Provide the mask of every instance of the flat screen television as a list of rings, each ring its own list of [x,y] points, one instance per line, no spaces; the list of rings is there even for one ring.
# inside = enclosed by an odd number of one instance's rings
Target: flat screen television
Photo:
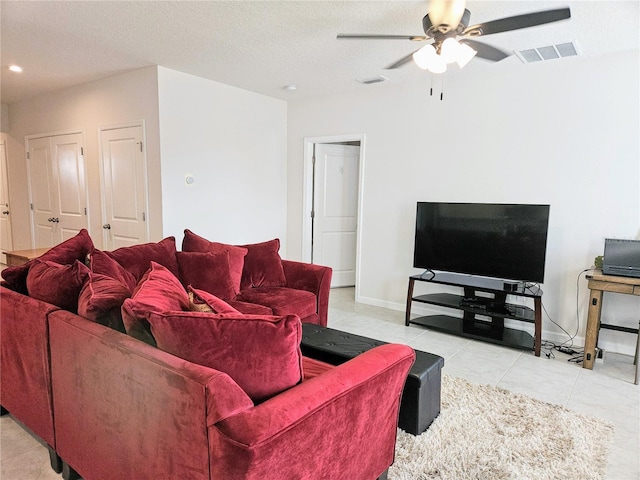
[[[529,204],[450,203],[428,202],[417,202],[414,254],[414,267],[434,271],[441,271],[528,282],[543,283],[544,279],[548,223],[550,206]]]

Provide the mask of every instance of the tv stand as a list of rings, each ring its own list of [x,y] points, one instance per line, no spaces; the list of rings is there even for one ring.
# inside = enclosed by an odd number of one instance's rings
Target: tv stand
[[[537,287],[530,289],[520,283],[516,288],[499,280],[442,272],[435,272],[431,276],[415,275],[409,277],[405,323],[406,327],[413,324],[448,333],[516,348],[534,351],[536,356],[540,356],[541,343],[542,309],[541,300],[542,290]],[[463,311],[462,318],[446,315],[433,315],[411,318],[411,310],[413,302],[428,304]],[[436,293],[413,296],[415,281],[462,287],[463,295],[444,293]],[[534,324],[534,337],[525,331],[504,326],[504,319],[512,319]],[[507,295],[530,298],[534,299],[534,309],[521,305],[507,303]]]

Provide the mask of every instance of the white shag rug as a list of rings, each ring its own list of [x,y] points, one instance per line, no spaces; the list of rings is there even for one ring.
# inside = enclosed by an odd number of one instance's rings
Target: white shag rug
[[[415,436],[398,429],[395,461],[389,471],[388,480],[503,480],[601,479],[606,472],[609,447],[613,436],[613,426],[606,422],[497,387],[473,384],[465,380],[443,374],[442,386],[441,413],[423,435]]]

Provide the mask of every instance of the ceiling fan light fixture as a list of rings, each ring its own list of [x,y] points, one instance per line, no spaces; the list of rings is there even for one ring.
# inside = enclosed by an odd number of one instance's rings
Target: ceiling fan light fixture
[[[465,10],[465,0],[431,0],[430,2],[428,15],[432,25],[439,27],[442,33],[456,28],[460,22]]]
[[[477,54],[477,51],[473,49],[473,48],[466,44],[460,44],[459,47],[457,57],[455,61],[461,69],[462,68],[467,65],[472,58]]]
[[[436,51],[432,44],[428,44],[413,54],[413,60],[422,70],[428,70],[433,73],[444,73],[446,70],[446,63]]]
[[[458,57],[461,46],[453,37],[448,37],[450,38],[446,38],[442,44],[440,51],[440,55],[446,63],[450,64],[456,62]]]

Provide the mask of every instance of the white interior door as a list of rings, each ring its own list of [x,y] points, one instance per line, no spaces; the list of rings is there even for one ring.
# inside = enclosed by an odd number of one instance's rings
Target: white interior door
[[[103,220],[104,241],[105,249],[111,250],[126,246],[148,242],[148,231],[146,218],[147,204],[147,186],[142,125],[117,128],[102,129],[100,133],[101,149],[101,164],[103,180],[103,199],[104,211]]]
[[[54,173],[55,169],[52,165],[53,158],[51,152],[50,137],[28,140],[27,158],[29,181],[29,188],[32,222],[32,240],[34,248],[41,248],[56,245],[56,232],[54,219],[59,211],[58,201],[54,193],[57,189]]]
[[[4,142],[0,142],[0,252],[11,251],[13,248],[9,202],[8,184],[6,147]],[[0,263],[6,264],[6,259],[4,253],[0,253]]]
[[[360,146],[329,144],[316,144],[315,156],[313,210],[312,259],[313,263],[330,266],[333,270],[331,287],[354,286],[355,282],[357,235],[357,213]]]
[[[81,132],[38,138],[28,139],[27,155],[32,223],[33,248],[50,247],[76,235],[81,229],[88,228],[86,178],[83,154],[83,140]]]
[[[86,179],[82,142],[82,134],[77,133],[52,137],[50,141],[54,161],[52,165],[56,168],[54,176],[57,180],[57,190],[56,195],[58,199],[59,210],[55,224],[58,242],[66,240],[74,236],[82,229],[88,227]]]

